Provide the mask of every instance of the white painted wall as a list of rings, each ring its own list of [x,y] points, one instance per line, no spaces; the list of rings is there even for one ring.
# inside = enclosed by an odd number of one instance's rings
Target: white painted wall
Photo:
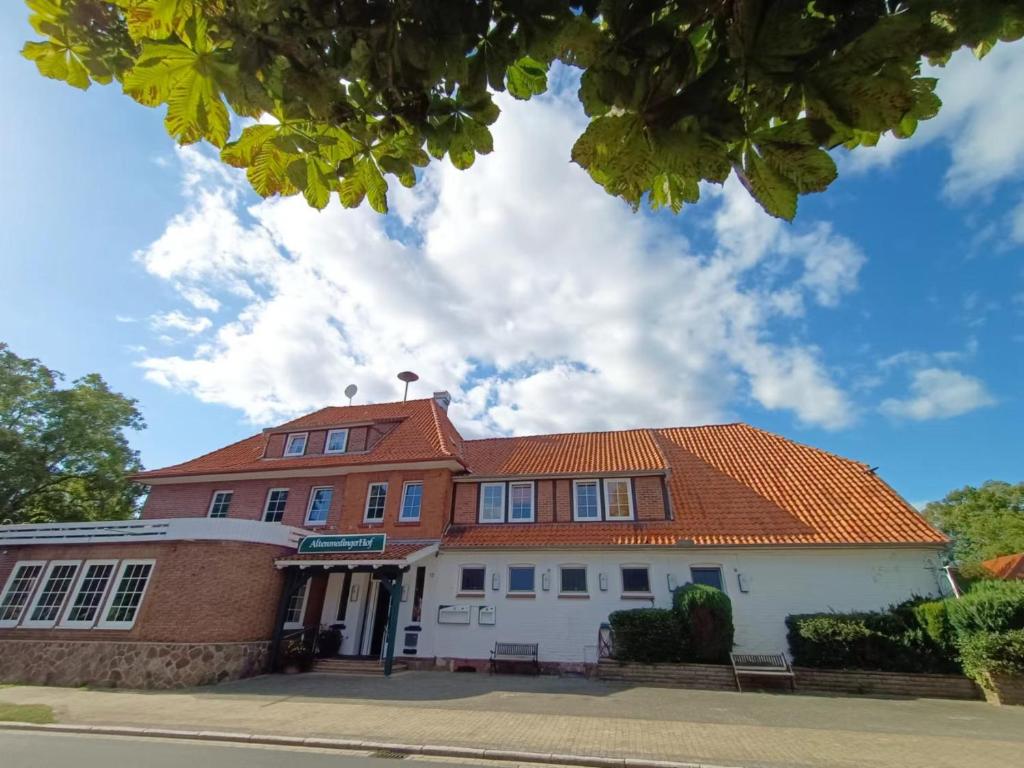
[[[487,659],[496,641],[539,642],[541,661],[564,662],[592,661],[595,656],[599,626],[613,610],[651,606],[651,600],[622,599],[620,567],[625,564],[648,564],[657,608],[670,606],[669,574],[681,585],[688,581],[690,566],[721,565],[726,589],[733,603],[737,650],[746,652],[787,650],[785,622],[787,614],[833,610],[877,609],[913,596],[938,594],[943,588],[936,549],[781,549],[768,550],[752,549],[688,550],[566,551],[444,552],[421,563],[427,567],[419,657]],[[490,605],[497,607],[495,626],[479,626],[474,606],[471,625],[437,624],[438,606],[447,604]],[[558,597],[558,567],[562,564],[585,564],[588,569],[589,599],[567,599]],[[508,566],[512,564],[535,564],[537,593],[533,599],[507,597]],[[457,598],[459,570],[461,564],[484,564],[487,568],[484,598]],[[541,590],[541,573],[551,572],[551,590]],[[601,572],[607,575],[608,589],[602,592],[598,586]],[[408,622],[409,604],[404,604],[399,626]],[[749,592],[740,592],[738,577],[743,574]],[[492,589],[493,572],[500,574],[500,589]]]

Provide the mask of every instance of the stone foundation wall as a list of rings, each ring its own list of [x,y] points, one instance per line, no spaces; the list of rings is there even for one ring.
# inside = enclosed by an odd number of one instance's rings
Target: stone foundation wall
[[[703,664],[655,664],[623,663],[603,658],[598,665],[598,677],[603,680],[664,687],[690,688],[695,689],[736,691],[736,685],[731,666]]]
[[[1006,705],[1024,705],[1024,676],[998,675],[989,675],[987,684],[984,689],[985,698],[991,703]]]
[[[63,686],[91,685],[143,689],[166,689],[207,685],[261,674],[267,670],[270,643],[265,641],[233,643],[165,643],[56,640],[20,640],[0,639],[0,682]]]

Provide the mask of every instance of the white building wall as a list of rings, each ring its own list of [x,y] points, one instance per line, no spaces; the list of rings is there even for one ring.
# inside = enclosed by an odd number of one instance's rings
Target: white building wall
[[[495,642],[538,642],[541,661],[577,663],[595,661],[599,628],[612,611],[642,607],[670,607],[669,576],[680,586],[689,581],[690,566],[720,566],[733,607],[737,650],[746,652],[788,650],[784,618],[793,613],[878,609],[914,596],[939,594],[943,589],[938,553],[935,549],[878,548],[788,549],[706,549],[693,550],[552,551],[446,551],[421,563],[427,567],[419,657],[446,659],[487,659]],[[622,597],[620,569],[622,565],[648,565],[654,600]],[[558,597],[559,565],[586,564],[588,571],[588,599]],[[536,598],[508,597],[508,565],[533,564],[536,568]],[[477,564],[487,566],[484,597],[458,597],[460,565]],[[470,624],[438,624],[438,608],[443,605],[472,605]],[[479,606],[493,606],[497,612],[494,626],[479,625]],[[550,573],[550,589],[542,589],[542,574]],[[607,590],[599,589],[600,574],[607,576]],[[492,584],[493,573],[498,573],[498,588]]]

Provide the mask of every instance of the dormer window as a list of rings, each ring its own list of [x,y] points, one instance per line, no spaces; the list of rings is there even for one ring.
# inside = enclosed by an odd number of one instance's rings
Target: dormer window
[[[288,436],[284,452],[284,457],[304,456],[308,437],[307,433],[301,433],[299,434],[293,434]]]
[[[327,435],[324,452],[327,454],[336,454],[345,453],[347,449],[348,433],[348,429],[335,429],[329,431]]]

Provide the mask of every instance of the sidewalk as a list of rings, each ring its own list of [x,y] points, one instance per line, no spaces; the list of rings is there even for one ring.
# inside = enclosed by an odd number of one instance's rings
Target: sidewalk
[[[1024,708],[996,708],[981,702],[855,698],[750,693],[744,694],[635,687],[577,679],[512,677],[411,671],[388,679],[318,675],[270,676],[184,692],[155,692],[19,687],[0,689],[0,702],[50,705],[61,723],[256,733],[290,736],[356,739],[412,745],[440,745],[489,749],[698,762],[761,768],[899,766],[906,768],[1004,768],[1017,763],[1024,749]]]

